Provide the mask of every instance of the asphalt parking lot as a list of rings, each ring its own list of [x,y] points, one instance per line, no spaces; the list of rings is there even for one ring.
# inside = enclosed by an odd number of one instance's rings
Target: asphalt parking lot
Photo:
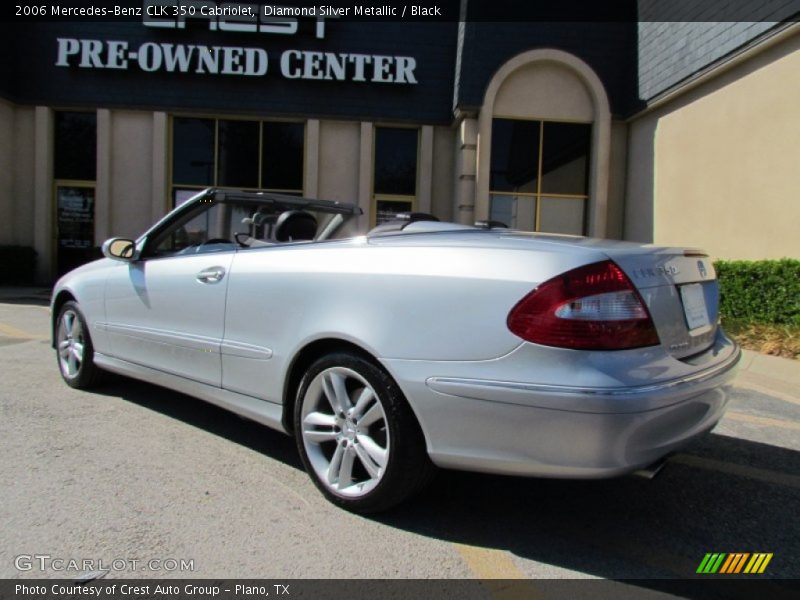
[[[87,559],[192,560],[192,570],[115,569],[106,577],[291,578],[446,578],[519,579],[564,578],[647,579],[637,584],[654,592],[673,591],[669,579],[692,577],[706,552],[765,552],[774,554],[764,574],[765,592],[786,593],[800,574],[800,366],[796,362],[747,353],[728,414],[712,434],[672,458],[654,481],[631,477],[596,482],[529,480],[442,471],[424,495],[388,514],[366,518],[345,513],[324,501],[304,472],[291,439],[199,401],[140,382],[117,377],[93,394],[73,390],[62,383],[48,338],[48,309],[39,295],[7,292],[0,299],[0,479],[3,485],[0,506],[0,578],[76,577],[79,573],[38,569],[20,570],[16,556],[29,555]]]

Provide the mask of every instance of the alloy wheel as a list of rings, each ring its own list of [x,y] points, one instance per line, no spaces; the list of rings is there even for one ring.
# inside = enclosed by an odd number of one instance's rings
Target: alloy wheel
[[[85,345],[83,328],[77,314],[72,310],[66,310],[62,315],[57,330],[57,350],[59,354],[59,365],[63,374],[66,378],[73,379],[79,375],[84,359]]]
[[[357,498],[367,494],[376,487],[383,477],[389,459],[390,441],[386,412],[378,394],[364,377],[352,369],[336,366],[321,371],[310,383],[302,400],[302,440],[309,460],[318,478],[331,493],[346,498]]]

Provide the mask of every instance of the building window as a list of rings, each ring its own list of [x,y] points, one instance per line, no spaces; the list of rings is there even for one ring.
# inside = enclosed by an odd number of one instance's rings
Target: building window
[[[296,191],[302,191],[303,185],[304,150],[304,129],[303,124],[279,122],[264,122],[262,126],[263,130],[262,155],[262,178],[264,182],[264,187],[275,190],[291,192]]]
[[[183,186],[209,186],[213,184],[214,172],[215,121],[210,119],[173,118],[173,147],[173,182]]]
[[[216,184],[222,187],[249,188],[260,188],[259,177],[259,136],[260,122],[233,120],[218,120],[217,125],[217,177]]]
[[[535,231],[584,235],[587,228],[588,176],[591,130],[591,124],[495,118],[492,125],[490,188],[490,217],[513,228]]]
[[[97,257],[94,236],[94,216],[96,172],[97,129],[96,112],[57,111],[54,116],[54,154],[53,158],[56,241],[56,268],[59,276]]]
[[[413,211],[416,207],[418,140],[418,129],[387,127],[377,127],[375,131],[373,215],[375,215],[375,225],[394,217],[397,213]]]
[[[253,120],[174,117],[172,121],[172,205],[177,206],[204,188],[212,187],[267,191],[298,195],[303,195],[304,149],[305,127],[303,123],[285,122],[270,122]]]
[[[88,112],[56,112],[54,122],[55,137],[54,144],[54,176],[56,180],[89,181],[95,182],[96,177],[96,149],[97,131],[96,114]]]

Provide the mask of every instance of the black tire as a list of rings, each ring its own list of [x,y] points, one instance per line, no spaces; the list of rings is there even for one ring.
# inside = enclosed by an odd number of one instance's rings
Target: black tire
[[[94,362],[94,348],[86,321],[76,302],[68,301],[61,308],[59,312],[54,333],[56,341],[56,357],[59,370],[64,381],[71,387],[78,389],[90,389],[100,384],[105,373]],[[65,351],[69,355],[76,343],[81,345],[81,360],[66,358],[63,355]],[[68,344],[66,348],[62,348],[62,344],[66,342]],[[75,324],[79,325],[76,330]],[[69,323],[74,319],[73,324]]]
[[[325,356],[314,362],[302,377],[296,398],[294,416],[295,438],[304,466],[317,487],[329,501],[346,510],[358,513],[373,513],[386,510],[398,504],[419,491],[432,479],[435,469],[427,454],[424,437],[416,418],[397,384],[384,370],[363,356],[345,351],[340,351]],[[334,369],[348,370],[357,374],[367,382],[374,392],[374,402],[380,403],[385,419],[380,419],[376,425],[386,432],[386,446],[388,458],[373,488],[359,496],[353,497],[339,493],[322,480],[308,453],[303,426],[304,404],[307,394],[309,406],[314,402],[313,397],[317,389],[318,382]],[[320,466],[319,457],[324,444],[332,444],[335,449],[340,442],[347,448],[347,439],[320,443],[309,442]],[[353,432],[354,440],[350,440],[351,450],[356,451],[360,438]],[[355,390],[349,394],[353,405],[357,404],[354,399],[359,394],[357,380]],[[350,462],[360,460],[360,468],[366,473],[364,460],[357,457]],[[308,393],[313,382],[316,386]]]

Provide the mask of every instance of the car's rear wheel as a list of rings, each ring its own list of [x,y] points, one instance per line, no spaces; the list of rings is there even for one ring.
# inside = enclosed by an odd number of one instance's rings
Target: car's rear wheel
[[[385,371],[362,356],[347,352],[337,352],[317,360],[307,371],[301,381],[296,402],[294,423],[299,450],[305,466],[316,485],[330,501],[346,509],[364,513],[384,510],[399,503],[423,487],[430,479],[434,469],[427,455],[421,430],[399,387]]]
[[[80,389],[88,389],[98,384],[101,378],[102,372],[94,363],[94,349],[87,324],[76,302],[68,301],[60,309],[55,330],[57,358],[60,372],[65,382],[72,387]]]

